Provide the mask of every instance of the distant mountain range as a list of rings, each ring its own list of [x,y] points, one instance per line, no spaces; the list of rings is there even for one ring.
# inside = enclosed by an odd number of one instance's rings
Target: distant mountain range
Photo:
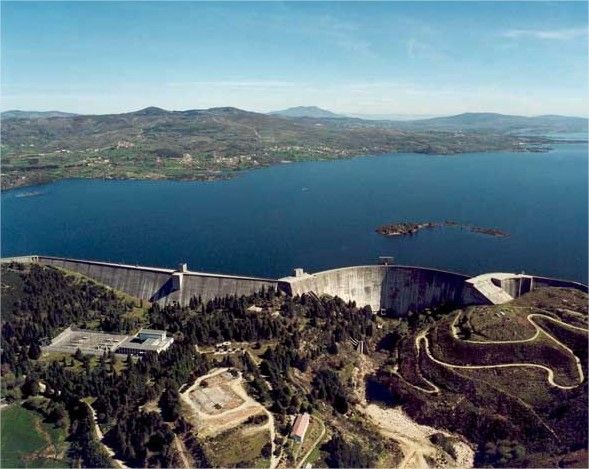
[[[553,133],[566,132],[587,132],[588,122],[587,118],[551,115],[547,115],[531,117],[511,115],[506,115],[495,113],[465,113],[453,116],[407,121],[402,126],[406,128],[413,128],[437,130],[460,130],[465,131],[469,130],[503,132],[516,132],[529,131],[535,134],[549,132]]]
[[[369,120],[388,120],[397,121],[420,120],[427,119],[437,117],[443,117],[438,114],[400,114],[402,113],[394,114],[389,113],[383,114],[367,114],[359,113],[357,114],[354,113],[345,115],[349,117],[364,119]]]
[[[533,134],[568,132],[583,132],[587,130],[587,118],[552,115],[546,115],[530,117],[495,113],[467,113],[451,116],[420,118],[416,116],[387,115],[377,116],[348,116],[334,113],[330,111],[313,106],[300,106],[270,113],[272,115],[279,115],[283,117],[298,118],[317,118],[358,119],[376,121],[383,121],[389,125],[404,129],[454,131],[489,131],[503,133],[519,133],[527,131]]]
[[[410,130],[469,131],[478,131],[504,133],[519,133],[527,131],[534,135],[545,133],[574,132],[586,132],[588,128],[588,118],[555,115],[527,116],[508,115],[496,113],[466,113],[450,116],[427,118],[420,118],[415,115],[411,116],[393,115],[362,115],[350,116],[339,114],[314,106],[299,106],[268,113],[268,115],[296,119],[300,118],[315,119],[337,119],[356,122],[367,121],[367,125],[393,127]],[[229,109],[233,109],[235,113],[246,113],[253,115],[257,113],[240,110],[236,108],[214,108],[206,110],[171,111],[155,107],[149,107],[138,111],[119,115],[154,116],[170,114],[181,115],[202,115],[207,112],[212,113],[222,110],[226,115]],[[57,111],[32,111],[10,110],[1,113],[1,118],[5,120],[12,119],[39,119],[60,117],[64,118],[81,116],[77,114]]]
[[[76,114],[58,111],[32,111],[12,110],[1,112],[0,117],[3,119],[35,119],[39,118],[62,117],[70,117],[78,115]]]
[[[551,141],[538,135],[545,133],[587,131],[587,119],[553,116],[528,117],[470,113],[448,117],[408,121],[370,120],[341,116],[316,108],[297,109],[298,117],[250,112],[230,107],[180,111],[168,111],[154,106],[134,112],[102,115],[76,115],[56,112],[26,113],[11,111],[2,115],[1,137],[2,145],[2,188],[11,187],[67,177],[140,178],[176,178],[193,179],[216,178],[229,171],[294,161],[343,158],[357,155],[403,152],[411,153],[446,154],[487,151],[543,149]]]
[[[341,118],[346,116],[336,114],[330,111],[314,106],[299,106],[297,107],[293,107],[283,110],[275,111],[268,113],[271,115],[277,115],[285,117],[290,117],[297,118],[301,117],[316,118]]]

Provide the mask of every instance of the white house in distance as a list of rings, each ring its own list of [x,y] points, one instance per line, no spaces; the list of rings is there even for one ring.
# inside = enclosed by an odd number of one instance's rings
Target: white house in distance
[[[310,421],[310,415],[306,412],[303,414],[299,414],[295,420],[291,433],[291,436],[294,440],[302,443]]]

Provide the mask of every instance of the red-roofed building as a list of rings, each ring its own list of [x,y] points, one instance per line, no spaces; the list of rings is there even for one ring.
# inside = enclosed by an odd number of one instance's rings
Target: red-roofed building
[[[291,434],[291,438],[299,442],[302,442],[304,438],[306,432],[310,421],[310,416],[308,413],[304,413],[297,416],[292,429]]]

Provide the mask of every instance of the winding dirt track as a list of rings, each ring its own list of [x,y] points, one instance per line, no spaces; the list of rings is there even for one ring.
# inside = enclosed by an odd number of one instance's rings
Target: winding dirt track
[[[438,364],[449,368],[464,369],[487,369],[521,367],[528,367],[541,369],[547,372],[547,380],[550,385],[557,388],[565,390],[574,389],[584,382],[584,375],[579,357],[576,356],[571,349],[558,340],[533,320],[538,317],[554,322],[565,327],[585,332],[589,332],[587,329],[572,325],[544,314],[532,313],[527,315],[526,319],[532,324],[536,331],[531,337],[519,340],[497,341],[486,341],[464,340],[464,342],[472,343],[480,345],[489,344],[504,344],[523,343],[530,342],[537,339],[540,334],[544,334],[548,338],[565,350],[574,358],[577,366],[578,380],[578,384],[568,386],[556,383],[554,379],[554,374],[553,370],[543,365],[532,363],[519,362],[490,365],[462,365],[445,362],[434,357],[429,348],[429,340],[427,336],[429,328],[422,331],[415,337],[415,346],[419,356],[421,343],[425,343],[425,351],[428,358]],[[427,389],[421,386],[407,382],[398,372],[396,372],[405,382],[414,388],[426,393],[431,394],[436,393],[440,391],[439,387],[422,376],[422,378],[432,389]],[[461,313],[458,313],[454,319],[450,327],[452,335],[455,339],[461,340],[457,335],[457,329],[455,325]]]
[[[87,405],[93,417],[94,425],[95,430],[99,445],[101,443],[105,450],[111,458],[113,462],[114,462],[122,469],[129,469],[123,461],[115,458],[115,452],[109,446],[104,443],[104,436],[98,424],[97,417],[96,413],[94,409],[88,402],[84,403]]]

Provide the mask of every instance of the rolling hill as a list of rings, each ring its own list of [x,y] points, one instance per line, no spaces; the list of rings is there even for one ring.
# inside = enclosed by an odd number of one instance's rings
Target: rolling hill
[[[399,123],[401,127],[419,129],[467,131],[490,131],[504,133],[521,132],[528,132],[534,134],[568,132],[587,132],[588,122],[587,118],[552,115],[547,115],[531,117],[499,114],[495,113],[465,113],[453,116],[416,120]]]
[[[10,119],[36,119],[40,118],[61,117],[72,117],[77,115],[77,114],[58,111],[32,111],[12,110],[7,111],[3,111],[0,115],[3,120]]]
[[[330,111],[314,106],[297,106],[299,107],[294,107],[283,110],[271,112],[268,114],[273,115],[277,115],[285,117],[292,117],[296,118],[299,117],[322,118],[336,118],[345,117],[345,116],[336,114]]]
[[[406,152],[432,154],[449,154],[496,150],[523,151],[541,148],[550,141],[541,137],[523,137],[512,135],[517,122],[525,122],[527,127],[538,121],[535,128],[556,131],[583,124],[576,119],[567,128],[559,117],[545,117],[540,121],[512,116],[490,117],[468,115],[408,122],[396,121],[371,121],[354,118],[312,117],[288,117],[250,112],[230,107],[180,111],[169,111],[153,106],[135,112],[103,115],[53,115],[46,117],[37,115],[3,118],[1,132],[2,148],[2,188],[8,188],[70,177],[160,179],[208,179],[222,177],[232,171],[294,161],[344,158],[358,155]]]

